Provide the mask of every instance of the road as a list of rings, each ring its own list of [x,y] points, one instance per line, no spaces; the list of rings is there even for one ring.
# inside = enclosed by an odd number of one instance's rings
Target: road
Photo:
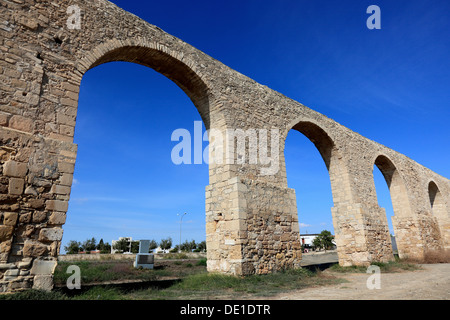
[[[346,279],[348,282],[335,285],[303,289],[280,294],[271,298],[277,300],[450,300],[450,264],[430,264],[422,265],[422,270],[411,271],[395,273],[381,273],[379,279],[380,289],[368,289],[367,284],[368,278],[374,274],[354,273],[346,274],[338,273],[334,273],[327,270],[323,272],[336,277]]]

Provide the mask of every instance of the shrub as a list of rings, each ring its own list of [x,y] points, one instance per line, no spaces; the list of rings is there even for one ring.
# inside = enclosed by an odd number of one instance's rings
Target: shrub
[[[422,263],[428,264],[441,263],[450,263],[450,250],[440,249],[442,250],[427,250],[424,255],[424,259],[423,259]]]
[[[200,259],[197,263],[197,266],[207,266],[207,259],[205,258]]]
[[[38,290],[31,289],[13,294],[0,295],[0,300],[66,300],[67,298],[65,295],[59,292],[55,291],[50,292]]]

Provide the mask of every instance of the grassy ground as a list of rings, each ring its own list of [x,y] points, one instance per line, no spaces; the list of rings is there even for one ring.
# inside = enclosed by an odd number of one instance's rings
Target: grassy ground
[[[412,263],[398,259],[387,262],[386,263],[380,262],[375,262],[371,264],[380,267],[380,271],[383,273],[389,273],[407,271],[412,271],[422,269],[418,264]],[[346,273],[366,273],[368,267],[360,266],[355,266],[343,267],[338,264],[334,264],[328,269],[333,272]]]
[[[267,275],[255,275],[244,277],[210,273],[206,272],[206,260],[181,260],[174,259],[168,260],[155,261],[155,268],[151,270],[134,268],[131,261],[98,261],[60,262],[55,271],[54,277],[55,289],[49,293],[32,290],[25,291],[17,294],[0,296],[0,299],[41,300],[69,299],[74,300],[146,300],[165,299],[172,300],[179,299],[186,300],[193,299],[197,300],[208,299],[244,299],[249,296],[270,296],[282,292],[314,286],[326,285],[342,282],[338,278],[327,276],[319,271],[311,271],[307,269],[289,270]],[[66,285],[67,278],[72,274],[66,274],[68,265],[76,265],[80,267],[82,290],[67,290]],[[133,282],[137,282],[134,284],[118,285],[117,282]]]
[[[267,275],[254,275],[243,277],[210,273],[206,273],[206,260],[170,259],[172,260],[156,260],[154,270],[136,269],[132,266],[132,261],[99,261],[59,262],[54,277],[55,289],[49,293],[31,290],[11,295],[2,295],[0,299],[41,300],[59,300],[63,299],[80,300],[154,300],[161,299],[172,300],[179,299],[186,300],[193,299],[197,300],[208,299],[245,299],[257,297],[268,297],[281,293],[310,287],[321,286],[346,282],[335,274],[343,272],[366,272],[367,267],[341,267],[336,264],[326,270],[332,272],[323,272],[319,270],[309,270],[305,268],[285,271]],[[416,264],[398,260],[386,263],[374,263],[380,267],[381,272],[396,272],[416,270],[421,267]],[[68,290],[66,286],[67,279],[71,274],[66,273],[67,267],[74,264],[79,266],[81,271],[81,282],[82,290]],[[123,282],[125,286],[116,283]]]

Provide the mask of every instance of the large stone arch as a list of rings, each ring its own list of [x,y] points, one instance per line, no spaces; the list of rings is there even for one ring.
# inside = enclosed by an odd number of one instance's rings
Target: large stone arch
[[[335,239],[338,251],[338,257],[341,264],[345,265],[347,260],[351,260],[351,255],[355,246],[351,249],[346,245],[350,239],[355,239],[355,230],[351,230],[346,216],[338,213],[339,208],[345,208],[352,203],[353,199],[347,167],[347,163],[344,158],[342,152],[339,148],[339,145],[328,131],[325,124],[318,123],[315,121],[304,117],[300,117],[291,122],[289,126],[293,130],[300,132],[305,136],[313,143],[320,154],[328,171],[334,205],[331,209],[333,224],[335,232]]]
[[[197,109],[207,129],[210,127],[210,117],[209,106],[210,108],[209,95],[210,91],[201,74],[197,73],[193,68],[194,64],[188,60],[184,61],[182,52],[176,51],[158,43],[152,42],[141,39],[137,41],[131,40],[111,40],[97,46],[85,54],[83,58],[76,62],[79,71],[82,75],[89,70],[104,63],[119,61],[136,63],[151,68],[165,76],[178,85],[189,97]]]

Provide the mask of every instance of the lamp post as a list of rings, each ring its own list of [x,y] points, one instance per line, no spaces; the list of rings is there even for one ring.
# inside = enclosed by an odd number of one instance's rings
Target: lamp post
[[[186,212],[182,214],[176,214],[179,216],[181,215],[180,222],[180,235],[179,248],[178,252],[179,251],[180,254],[181,250],[181,237],[182,225],[182,221],[183,217],[187,214]]]

